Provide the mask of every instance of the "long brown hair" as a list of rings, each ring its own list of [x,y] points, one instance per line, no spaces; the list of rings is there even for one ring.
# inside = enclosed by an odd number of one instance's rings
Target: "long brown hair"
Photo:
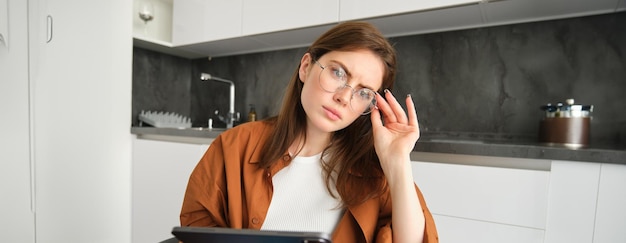
[[[321,155],[324,160],[323,167],[327,187],[332,196],[336,196],[330,188],[334,185],[345,206],[356,205],[370,198],[381,195],[388,188],[374,147],[371,123],[369,114],[358,118],[351,124],[345,128],[333,133],[330,144]],[[346,22],[337,25],[319,37],[307,50],[313,60],[317,60],[327,53],[333,51],[345,51],[368,50],[380,57],[385,67],[381,88],[377,92],[392,88],[396,73],[396,53],[392,46],[374,26],[365,22]],[[300,100],[303,84],[298,75],[299,66],[292,76],[278,116],[269,119],[265,122],[275,123],[274,130],[262,149],[261,167],[266,169],[284,157],[287,150],[299,136],[303,136],[306,142],[306,115]]]

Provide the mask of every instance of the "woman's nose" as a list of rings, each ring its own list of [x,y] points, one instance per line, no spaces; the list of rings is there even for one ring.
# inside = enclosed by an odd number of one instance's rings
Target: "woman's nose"
[[[349,104],[352,94],[352,89],[349,85],[345,85],[342,87],[338,88],[335,92],[334,97],[336,101],[341,103],[344,104]]]

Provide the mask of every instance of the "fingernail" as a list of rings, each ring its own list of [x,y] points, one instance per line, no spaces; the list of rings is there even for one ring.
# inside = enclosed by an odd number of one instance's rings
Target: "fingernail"
[[[384,92],[386,93],[390,92],[389,89],[385,89]]]
[[[407,98],[408,96],[410,99],[411,95],[412,94],[407,94]]]

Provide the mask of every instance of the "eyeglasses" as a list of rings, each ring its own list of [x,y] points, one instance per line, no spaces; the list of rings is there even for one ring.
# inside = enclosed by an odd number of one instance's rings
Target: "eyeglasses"
[[[353,111],[364,115],[369,114],[376,104],[376,100],[375,98],[376,92],[367,88],[362,88],[356,91],[354,88],[347,84],[348,76],[345,70],[341,66],[334,64],[330,64],[323,66],[317,61],[314,62],[323,70],[320,72],[319,83],[323,90],[330,93],[336,93],[344,88],[349,87],[352,93],[350,101],[350,106]]]

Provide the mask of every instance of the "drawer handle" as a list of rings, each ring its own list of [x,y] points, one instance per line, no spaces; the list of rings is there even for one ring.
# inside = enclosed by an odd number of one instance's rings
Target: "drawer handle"
[[[53,19],[51,15],[48,15],[47,18],[47,36],[46,43],[50,43],[52,41],[53,35]]]

